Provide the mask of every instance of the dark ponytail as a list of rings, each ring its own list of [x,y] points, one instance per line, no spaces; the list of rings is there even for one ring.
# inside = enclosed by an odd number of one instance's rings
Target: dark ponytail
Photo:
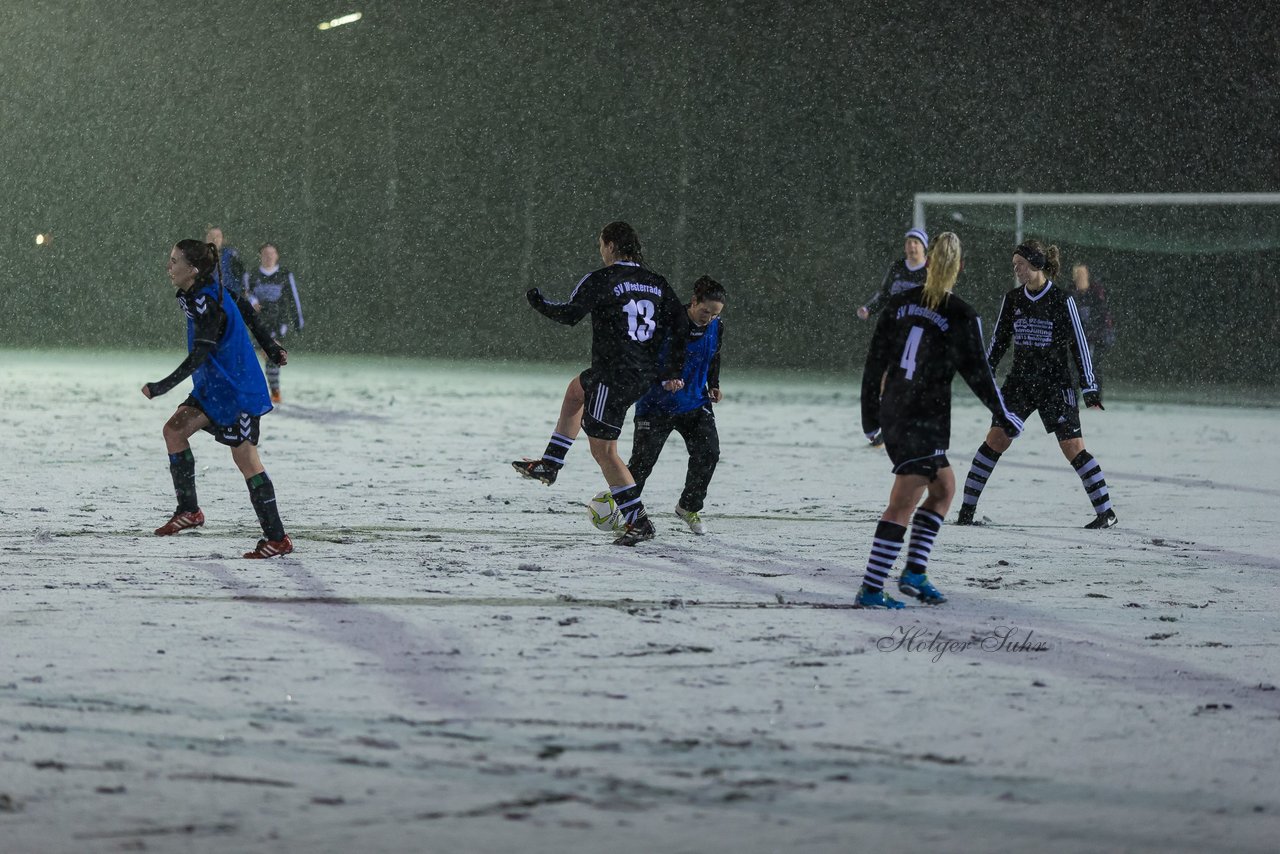
[[[693,301],[701,303],[709,301],[724,303],[726,299],[726,292],[723,286],[708,275],[702,275],[694,284]]]
[[[214,244],[192,239],[185,239],[177,242],[176,247],[191,266],[195,267],[197,271],[195,285],[201,286],[215,282],[215,274],[218,268],[218,251]]]
[[[600,238],[604,243],[613,247],[614,254],[621,259],[632,261],[639,264],[643,264],[640,240],[637,232],[627,223],[623,221],[614,221],[605,226],[600,233]]]
[[[1055,245],[1051,245],[1045,251],[1046,259],[1045,274],[1048,279],[1056,279],[1060,269],[1060,249]]]

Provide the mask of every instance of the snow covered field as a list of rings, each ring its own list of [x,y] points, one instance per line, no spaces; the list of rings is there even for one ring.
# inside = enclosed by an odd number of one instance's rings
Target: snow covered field
[[[1086,440],[1111,482],[1120,526],[1085,532],[1089,503],[1054,441],[1036,426],[1004,456],[979,509],[989,526],[943,529],[930,574],[951,602],[892,613],[848,609],[891,478],[884,453],[862,447],[852,377],[843,383],[725,373],[721,462],[705,512],[711,535],[695,539],[672,516],[686,458],[675,436],[644,495],[661,538],[624,551],[590,528],[581,507],[601,478],[581,440],[554,488],[516,478],[507,461],[541,453],[571,370],[305,357],[284,370],[285,404],[264,419],[262,453],[298,551],[286,560],[242,561],[260,533],[227,450],[202,433],[193,440],[206,528],[168,539],[149,535],[174,506],[160,428],[186,390],[149,402],[137,390],[177,364],[178,353],[0,353],[0,851],[557,851],[819,852],[875,849],[950,851],[1266,851],[1280,839],[1279,492],[1274,410],[1110,401],[1106,413],[1085,413]],[[985,414],[959,386],[951,459],[961,475],[985,431]]]

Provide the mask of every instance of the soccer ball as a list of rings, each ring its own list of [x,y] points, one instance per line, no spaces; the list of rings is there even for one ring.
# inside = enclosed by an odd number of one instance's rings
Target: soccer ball
[[[594,496],[586,505],[590,520],[592,525],[599,530],[607,532],[614,532],[621,529],[621,515],[610,491],[603,491]]]

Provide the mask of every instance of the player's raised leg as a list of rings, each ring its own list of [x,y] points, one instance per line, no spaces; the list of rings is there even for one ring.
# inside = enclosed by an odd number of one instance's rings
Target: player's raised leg
[[[549,486],[553,484],[581,428],[584,407],[585,395],[580,377],[575,376],[566,389],[556,426],[540,459],[512,461],[513,468],[524,477],[537,480]]]

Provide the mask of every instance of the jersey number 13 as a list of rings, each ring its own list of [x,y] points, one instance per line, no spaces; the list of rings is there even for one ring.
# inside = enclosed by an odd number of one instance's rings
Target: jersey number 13
[[[632,300],[622,307],[624,311],[628,316],[628,332],[631,339],[640,342],[647,342],[652,338],[656,327],[655,315],[656,311],[654,304],[649,300]]]

